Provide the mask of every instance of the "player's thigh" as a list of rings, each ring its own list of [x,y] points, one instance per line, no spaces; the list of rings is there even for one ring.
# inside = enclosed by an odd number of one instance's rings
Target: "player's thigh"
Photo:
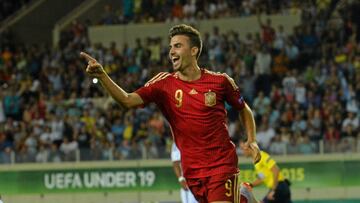
[[[241,184],[238,173],[234,174],[221,174],[212,176],[209,181],[207,185],[208,192],[207,193],[207,198],[208,202],[217,203],[239,203],[240,201],[240,186]]]

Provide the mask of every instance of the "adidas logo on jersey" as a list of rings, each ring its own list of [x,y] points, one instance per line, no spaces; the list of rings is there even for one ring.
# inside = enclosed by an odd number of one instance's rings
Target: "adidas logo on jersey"
[[[199,93],[194,89],[192,89],[189,93],[190,95],[194,95]]]

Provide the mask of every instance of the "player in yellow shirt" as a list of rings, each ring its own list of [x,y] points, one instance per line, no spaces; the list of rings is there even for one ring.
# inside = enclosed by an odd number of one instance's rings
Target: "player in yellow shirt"
[[[255,170],[257,174],[257,179],[250,184],[250,186],[255,187],[259,185],[264,184],[269,190],[269,191],[262,201],[265,203],[291,203],[290,182],[286,179],[284,177],[274,159],[273,160],[267,152],[261,151],[261,158],[259,162],[254,165]],[[251,153],[249,151],[245,146],[245,142],[240,141],[240,147],[243,151],[246,157],[251,157]]]

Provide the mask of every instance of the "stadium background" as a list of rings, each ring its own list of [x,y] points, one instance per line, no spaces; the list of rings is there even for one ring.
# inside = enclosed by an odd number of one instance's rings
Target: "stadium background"
[[[256,116],[259,145],[275,157],[283,171],[293,182],[292,189],[295,202],[360,202],[360,162],[359,103],[360,99],[359,12],[359,1],[346,0],[238,0],[200,1],[140,0],[65,0],[61,1],[45,0],[24,0],[20,1],[0,0],[0,7],[0,178],[0,194],[5,202],[179,202],[179,186],[172,171],[169,156],[171,138],[167,124],[154,105],[143,109],[125,110],[115,104],[101,88],[84,74],[84,62],[79,57],[79,52],[85,50],[99,59],[113,79],[128,91],[134,91],[159,71],[171,71],[167,56],[167,31],[170,26],[182,22],[193,24],[203,33],[204,50],[199,63],[211,70],[225,72],[235,79]],[[243,133],[235,111],[228,107],[229,133],[236,144]],[[239,150],[240,166],[244,180],[251,180],[254,176],[249,160],[244,159]],[[266,188],[255,189],[257,197],[262,197]],[[259,15],[264,26],[258,20]]]

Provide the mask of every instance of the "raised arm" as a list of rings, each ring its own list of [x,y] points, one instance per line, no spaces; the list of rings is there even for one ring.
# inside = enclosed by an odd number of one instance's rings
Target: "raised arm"
[[[86,71],[90,76],[98,78],[102,85],[106,90],[114,99],[117,102],[123,106],[127,108],[130,108],[138,106],[143,104],[144,103],[141,97],[136,93],[128,93],[115,83],[109,76],[105,71],[100,63],[95,59],[88,54],[84,52],[81,52],[80,55],[83,58],[87,60],[88,64],[86,70]]]
[[[261,19],[261,14],[259,10],[257,10],[256,14],[258,23],[261,28],[264,27],[264,24]]]
[[[261,185],[263,183],[263,179],[262,179],[258,177],[256,177],[258,178],[251,183],[250,184],[251,187],[255,187]]]

